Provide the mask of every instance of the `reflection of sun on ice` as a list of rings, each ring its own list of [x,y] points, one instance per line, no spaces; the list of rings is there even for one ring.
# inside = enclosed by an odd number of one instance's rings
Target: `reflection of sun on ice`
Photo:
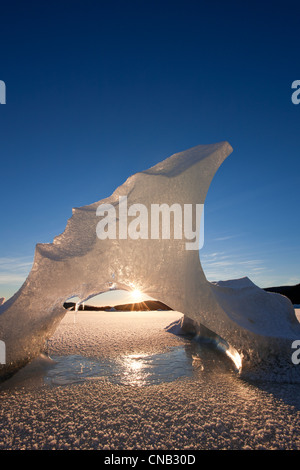
[[[142,292],[140,290],[136,289],[131,292],[132,301],[137,302],[141,301],[142,297]]]
[[[129,355],[124,357],[123,364],[123,372],[126,379],[130,384],[135,385],[143,385],[147,376],[149,372],[147,374],[147,365],[145,361],[147,356],[140,354],[135,355]]]
[[[126,360],[124,362],[126,366],[129,371],[134,372],[138,371],[144,367],[144,364],[142,360],[140,360],[144,358],[144,355],[128,355],[126,358]]]
[[[242,358],[240,354],[233,348],[230,345],[229,348],[225,351],[227,355],[234,363],[238,372],[240,372],[242,368]]]

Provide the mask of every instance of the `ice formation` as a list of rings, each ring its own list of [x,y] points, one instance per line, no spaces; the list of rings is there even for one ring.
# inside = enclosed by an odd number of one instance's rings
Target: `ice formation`
[[[216,283],[209,283],[202,269],[198,250],[186,250],[185,239],[99,239],[95,231],[100,218],[95,214],[99,204],[111,204],[117,209],[121,196],[127,196],[129,204],[143,204],[150,209],[151,204],[203,204],[210,184],[216,171],[233,149],[227,142],[208,145],[201,145],[173,155],[149,169],[133,175],[108,198],[90,205],[74,209],[64,232],[55,238],[52,244],[37,244],[33,266],[28,278],[17,293],[0,307],[0,339],[6,343],[6,364],[0,367],[1,377],[14,371],[40,353],[65,313],[63,303],[71,297],[77,296],[81,301],[112,288],[130,290],[137,289],[183,313],[185,318],[180,326],[182,330],[213,337],[232,359],[242,373],[264,374],[273,370],[277,379],[293,380],[300,376],[298,370],[291,360],[291,344],[296,339],[300,339],[300,327],[291,303],[285,296],[266,292],[254,285],[248,278]]]

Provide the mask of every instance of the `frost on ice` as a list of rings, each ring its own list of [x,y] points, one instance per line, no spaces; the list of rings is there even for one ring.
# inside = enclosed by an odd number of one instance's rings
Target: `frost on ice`
[[[291,343],[300,337],[300,328],[291,302],[284,296],[263,291],[246,278],[232,281],[213,283],[208,282],[202,269],[198,250],[186,250],[185,239],[98,239],[96,229],[99,219],[96,214],[99,204],[110,204],[117,208],[121,197],[127,196],[128,204],[142,204],[150,210],[151,204],[203,204],[210,184],[216,171],[233,149],[226,141],[212,145],[201,145],[173,155],[149,169],[133,175],[108,198],[90,205],[74,209],[64,232],[55,238],[52,244],[37,244],[33,266],[28,278],[17,293],[0,307],[0,339],[6,344],[6,364],[0,366],[1,377],[16,370],[44,350],[46,341],[53,333],[65,313],[63,302],[72,297],[78,297],[81,301],[110,289],[139,290],[184,314],[182,323],[176,327],[180,330],[213,337],[229,356],[241,372],[258,376],[273,372],[277,379],[294,380],[300,374],[291,361]]]

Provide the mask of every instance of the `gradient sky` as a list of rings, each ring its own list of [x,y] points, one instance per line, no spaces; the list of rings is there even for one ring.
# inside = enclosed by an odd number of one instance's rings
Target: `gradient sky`
[[[300,107],[291,103],[292,81],[300,79],[299,60],[299,28],[300,8],[298,2],[261,2],[168,0],[136,1],[26,1],[12,1],[1,4],[1,56],[0,79],[5,81],[7,89],[7,105],[0,105],[1,173],[0,296],[9,297],[19,288],[30,270],[36,242],[47,243],[64,230],[72,208],[92,203],[108,196],[132,174],[150,167],[172,154],[200,144],[229,141],[234,151],[223,164],[212,182],[205,204],[205,246],[200,252],[203,267],[209,280],[229,279],[248,275],[260,287],[300,282],[299,216],[300,146]]]

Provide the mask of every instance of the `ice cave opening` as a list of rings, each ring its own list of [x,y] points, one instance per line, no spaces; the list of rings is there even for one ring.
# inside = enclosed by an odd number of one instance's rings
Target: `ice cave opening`
[[[117,289],[113,288],[107,291],[92,295],[87,298],[83,299],[75,295],[66,299],[63,305],[66,310],[74,313],[74,324],[76,321],[76,312],[119,312],[126,317],[126,312],[148,312],[169,311],[173,311],[173,309],[159,300],[151,297],[137,289],[132,285],[132,290]],[[201,325],[195,327],[194,322],[187,317],[182,312],[178,312],[178,320],[172,323],[165,328],[167,332],[182,336],[187,337],[194,342],[197,342],[214,348],[220,352],[231,361],[234,369],[238,372],[242,369],[242,358],[238,351],[222,338],[213,331]]]
[[[44,383],[53,386],[84,382],[88,380],[105,380],[120,384],[143,386],[165,382],[201,374],[230,373],[239,369],[235,354],[231,356],[227,353],[234,350],[224,347],[225,343],[214,333],[204,328],[196,334],[192,328],[189,332],[188,321],[182,329],[184,314],[171,308],[162,302],[147,295],[133,285],[127,290],[114,288],[85,297],[75,294],[67,298],[63,304],[66,313],[53,336],[48,342],[46,354],[50,360],[44,375]]]
[[[173,310],[173,309],[162,302],[149,296],[133,286],[132,290],[116,289],[112,288],[110,290],[91,295],[83,300],[80,296],[76,295],[69,297],[64,301],[63,306],[66,310],[78,312],[76,311],[124,311],[122,312],[131,311],[150,311]]]

